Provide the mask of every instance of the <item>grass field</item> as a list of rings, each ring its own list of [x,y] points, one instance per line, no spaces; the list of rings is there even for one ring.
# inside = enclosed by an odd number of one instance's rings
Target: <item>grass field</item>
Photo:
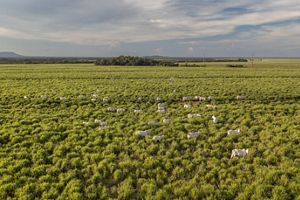
[[[263,67],[272,68],[281,68],[283,67],[288,68],[295,67],[299,67],[300,63],[300,59],[295,58],[293,59],[270,59],[262,59],[254,58],[253,64],[253,68],[265,68]],[[228,64],[244,65],[247,67],[252,67],[252,62],[250,61],[246,62],[191,62],[189,63],[199,64],[201,65],[202,64],[210,66],[225,66]]]
[[[86,64],[68,65],[0,65],[0,199],[198,199],[296,199],[300,197],[300,60],[292,59],[254,61],[254,69],[249,62],[246,68],[225,68],[226,63],[205,63],[208,67],[103,67]],[[203,102],[195,101],[182,103],[182,96],[213,96],[216,100]],[[249,155],[241,158],[230,158],[232,149],[249,148]],[[157,113],[157,96],[167,103],[167,113]],[[145,138],[138,137],[134,133],[139,130],[150,130],[150,135]],[[187,139],[187,133],[198,130],[200,134],[197,139]],[[125,109],[125,113],[112,113],[107,111],[108,107]],[[227,136],[227,130],[240,128],[241,134]],[[165,135],[164,139],[158,144],[151,139],[155,135]],[[93,122],[98,119],[108,123],[107,127],[100,127]],[[187,118],[188,113],[196,113],[202,116],[195,118]],[[246,100],[236,100],[236,95],[246,95]],[[215,125],[211,119],[214,114],[220,121]],[[112,100],[107,103],[101,101],[106,96]],[[184,103],[190,103],[192,108],[184,108]],[[171,119],[171,123],[162,123],[165,118]],[[134,109],[142,110],[142,113],[133,113]],[[215,105],[215,108],[207,108],[207,104]]]

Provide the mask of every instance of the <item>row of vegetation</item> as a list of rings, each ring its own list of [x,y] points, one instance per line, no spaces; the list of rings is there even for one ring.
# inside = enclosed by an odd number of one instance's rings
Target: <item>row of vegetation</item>
[[[250,59],[244,58],[222,58],[204,57],[173,57],[155,56],[150,56],[146,58],[149,58],[157,60],[169,60],[177,62],[248,62],[249,60]]]
[[[31,57],[9,58],[0,58],[0,64],[73,64],[96,63],[96,65],[100,65],[107,66],[111,65],[128,66],[178,66],[177,62],[178,63],[199,62],[247,62],[248,60],[243,58],[233,59],[229,59],[223,58],[225,59],[209,58],[182,58],[160,57],[142,57],[122,56],[117,57],[99,58],[83,58],[69,57],[71,58],[65,57],[60,58],[58,57]]]
[[[235,68],[244,68],[245,66],[246,65],[234,64],[230,64],[226,65],[226,67]]]
[[[206,67],[206,65],[204,64],[190,63],[184,62],[186,63],[181,63],[180,66],[185,67]]]
[[[46,57],[31,57],[33,58],[27,57],[23,57],[25,58],[0,58],[0,64],[74,64],[95,63],[96,59],[97,58],[64,58]]]

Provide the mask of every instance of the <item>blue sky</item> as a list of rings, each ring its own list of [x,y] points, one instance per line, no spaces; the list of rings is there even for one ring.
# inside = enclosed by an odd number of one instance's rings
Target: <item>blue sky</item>
[[[169,0],[155,0],[151,1],[139,0],[17,0],[1,0],[0,13],[0,51],[14,51],[20,54],[31,56],[102,56],[133,55],[196,56],[230,56],[237,57],[254,55],[259,56],[300,57],[300,0],[294,0]]]

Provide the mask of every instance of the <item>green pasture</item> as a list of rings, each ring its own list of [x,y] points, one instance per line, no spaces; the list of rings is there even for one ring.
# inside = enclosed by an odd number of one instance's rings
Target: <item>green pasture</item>
[[[296,199],[300,197],[300,59],[264,59],[260,61],[254,61],[254,68],[249,61],[246,68],[228,68],[226,63],[205,63],[206,67],[138,67],[96,66],[89,64],[0,65],[0,199]],[[183,96],[213,96],[215,100],[202,102],[198,101],[182,102]],[[232,149],[248,149],[250,153],[245,157],[230,158]],[[166,113],[157,113],[157,96],[168,105]],[[137,130],[150,130],[149,136],[142,138],[135,135]],[[197,139],[187,139],[187,133],[199,130],[200,134]],[[108,107],[125,109],[125,113],[112,113],[107,111]],[[241,129],[241,134],[227,136],[227,129]],[[109,126],[102,128],[94,123],[96,119],[107,122]],[[157,143],[151,139],[156,135],[165,135],[164,139]],[[200,114],[199,118],[187,118],[189,113]],[[236,95],[246,95],[246,100],[236,100]],[[218,117],[219,121],[216,125],[212,121],[213,115]],[[110,97],[110,102],[103,102],[103,97]],[[183,104],[191,104],[192,108],[184,108]],[[133,113],[135,109],[143,110],[143,113]],[[167,118],[172,120],[167,124],[162,121]],[[211,104],[216,108],[210,108],[206,106]]]
[[[196,64],[210,66],[214,66],[223,67],[229,64],[236,65],[243,65],[249,68],[249,67],[254,68],[283,68],[281,67],[287,68],[300,67],[300,59],[296,58],[285,59],[281,58],[283,59],[259,58],[254,58],[252,63],[251,59],[247,62],[187,62],[190,64]],[[184,62],[180,63],[183,64],[184,64]]]

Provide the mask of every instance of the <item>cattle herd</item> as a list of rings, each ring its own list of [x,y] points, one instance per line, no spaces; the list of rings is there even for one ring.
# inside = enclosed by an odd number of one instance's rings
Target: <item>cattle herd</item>
[[[187,102],[196,101],[202,101],[200,102],[207,101],[212,103],[205,106],[209,109],[216,109],[217,107],[215,104],[215,97],[211,96],[206,97],[202,96],[194,96],[196,97],[188,96],[182,97],[182,102],[185,102],[183,106],[188,109],[193,106]],[[249,153],[249,149],[233,149],[231,154],[231,158],[236,157],[246,157]],[[157,113],[167,113],[167,103],[165,103],[161,97],[157,97],[156,100],[158,102],[157,107]],[[95,119],[94,125],[95,123],[99,128],[101,130],[108,126],[108,123],[99,119]],[[118,113],[122,113],[126,112],[126,109],[120,108],[108,107],[106,112]],[[149,130],[139,130],[134,133],[140,137],[145,137],[149,135],[151,131]],[[198,131],[187,133],[187,139],[197,139],[200,134],[201,133]],[[163,140],[165,136],[163,135],[156,135],[151,138],[156,142],[159,142]],[[197,113],[188,113],[186,118],[194,118],[201,117],[201,114]],[[228,130],[226,135],[239,134],[240,132],[240,128],[235,130]],[[102,99],[103,103],[111,103],[111,98],[106,96]],[[98,95],[93,93],[91,100],[92,102],[96,102],[98,99]],[[239,95],[234,99],[239,100],[245,100],[247,96]],[[218,123],[218,116],[212,116],[212,120],[214,124]],[[167,118],[163,119],[163,123],[170,123],[172,119]],[[142,113],[143,111],[139,109],[134,109],[133,112],[136,113]],[[59,97],[59,101],[65,101],[68,99],[65,97]],[[49,97],[46,95],[42,95],[40,99],[46,99]],[[89,124],[88,120],[81,122],[85,125]],[[155,122],[149,122],[148,125],[155,126]],[[140,102],[143,100],[140,96],[137,101]],[[85,96],[79,96],[78,99],[83,99]],[[29,99],[29,96],[24,96],[24,99]],[[35,100],[37,98],[31,98],[31,100]]]
[[[215,98],[211,96],[207,97],[200,96],[190,97],[192,96],[181,97],[183,102],[198,101],[209,101],[213,103],[205,106],[208,108],[215,109],[216,105],[214,104]],[[249,149],[233,149],[231,154],[231,158],[236,157],[246,157],[249,153]],[[158,102],[157,107],[157,112],[162,113],[167,113],[167,103],[163,102],[163,99],[157,96],[156,101]],[[143,138],[148,136],[151,134],[151,130],[137,130],[134,134],[139,137]],[[195,139],[199,137],[200,133],[199,131],[196,131],[187,133],[187,139]],[[123,113],[127,110],[123,108],[118,108],[108,107],[107,110],[109,112]],[[109,124],[104,121],[96,119],[94,123],[99,126],[101,130]],[[155,142],[160,142],[166,137],[162,134],[160,135],[154,135],[151,139]],[[235,130],[228,130],[227,135],[240,134],[240,128]],[[189,113],[186,118],[194,118],[201,117],[201,115],[197,113]],[[108,97],[104,97],[103,100],[104,103],[110,103],[112,98]],[[218,116],[212,116],[212,120],[214,124],[218,123]],[[247,96],[236,96],[236,100],[245,100]],[[156,121],[151,121],[147,124],[150,126],[154,126],[158,125]],[[163,119],[163,123],[170,123],[172,119],[167,118]],[[183,108],[190,108],[193,106],[189,103],[185,103]],[[132,111],[135,113],[140,113],[143,111],[139,109],[136,109]],[[91,100],[94,101],[97,97],[97,95],[93,95]],[[142,97],[138,97],[138,101],[142,101]],[[83,121],[83,124],[88,124],[88,121]]]

